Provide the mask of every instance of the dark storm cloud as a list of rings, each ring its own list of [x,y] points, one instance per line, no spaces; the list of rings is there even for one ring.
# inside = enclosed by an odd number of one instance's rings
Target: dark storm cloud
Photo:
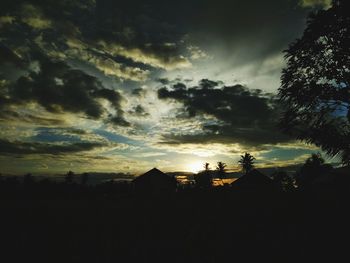
[[[280,133],[277,129],[279,106],[273,96],[269,94],[265,94],[260,90],[250,90],[241,85],[227,86],[221,86],[222,83],[205,79],[200,82],[198,86],[187,88],[185,84],[181,83],[173,85],[171,89],[164,87],[158,90],[158,97],[161,99],[171,99],[182,103],[184,108],[180,109],[186,114],[179,114],[181,118],[192,118],[205,115],[215,117],[217,123],[208,122],[204,122],[202,126],[204,132],[200,134],[172,134],[164,136],[165,142],[170,144],[191,143],[238,143],[246,145],[265,144],[273,144],[286,141],[289,139]]]
[[[132,71],[126,67],[133,67],[135,62],[158,68],[171,69],[188,67],[192,64],[186,56],[190,56],[189,42],[209,50],[219,49],[224,58],[229,59],[228,63],[246,63],[258,60],[279,52],[287,46],[301,31],[304,25],[305,11],[299,7],[299,0],[282,1],[278,0],[254,1],[237,0],[203,1],[196,0],[190,1],[181,0],[177,1],[146,1],[142,0],[120,1],[108,0],[44,1],[40,0],[32,1],[12,1],[4,0],[1,5],[3,15],[14,15],[14,25],[4,28],[4,35],[17,36],[26,34],[26,41],[39,36],[44,40],[46,49],[53,48],[62,52],[70,45],[90,53],[81,55],[81,57],[89,57],[89,62],[97,64],[98,68],[104,72],[111,72],[110,68],[105,70],[106,64],[117,63],[118,76],[129,75],[124,77],[134,80],[144,80],[146,72]],[[105,52],[109,53],[109,63],[105,63],[106,57]],[[96,58],[91,58],[92,52],[97,50],[105,50],[93,54]],[[83,41],[84,45],[80,47],[79,41]]]
[[[228,59],[225,63],[238,65],[262,60],[271,55],[277,54],[299,35],[304,26],[306,11],[300,7],[300,0],[283,1],[277,0],[256,0],[252,1],[238,0],[223,0],[217,1],[213,0],[203,1],[196,0],[192,1],[181,0],[177,1],[150,1],[138,0],[126,1],[98,0],[97,7],[99,29],[96,36],[103,39],[112,39],[129,46],[136,46],[144,49],[147,54],[156,54],[162,59],[166,60],[177,55],[185,47],[181,43],[185,40],[216,54],[220,58]],[[145,48],[145,43],[167,43],[177,43],[177,46],[151,45]]]
[[[97,98],[102,98],[108,100],[117,111],[121,112],[121,104],[120,104],[123,99],[123,97],[116,91],[108,89],[102,88],[99,89],[94,91],[92,95]]]
[[[158,67],[174,67],[178,65],[188,65],[188,61],[181,56],[186,48],[184,41],[189,41],[209,49],[213,46],[220,49],[225,55],[234,53],[236,49],[250,51],[240,55],[240,63],[247,62],[269,54],[278,52],[282,49],[299,34],[304,25],[305,11],[298,7],[299,0],[283,1],[278,0],[254,1],[235,0],[207,1],[187,1],[183,0],[175,1],[148,1],[140,0],[124,1],[102,0],[93,1],[82,0],[75,1],[4,1],[2,13],[7,14],[14,14],[16,21],[42,29],[43,37],[49,40],[54,38],[63,48],[65,44],[61,37],[68,38],[77,37],[84,40],[93,48],[102,47],[96,43],[103,41],[109,45],[117,44],[121,45],[127,49],[138,48],[142,55],[153,58],[151,60],[137,61]],[[139,53],[133,54],[122,52],[114,52],[114,54],[137,60]],[[23,8],[24,3],[30,3],[36,9]]]
[[[139,105],[135,106],[130,112],[129,110],[129,114],[130,114],[140,117],[146,117],[150,115],[147,111],[146,113],[146,111],[142,105]]]
[[[110,123],[113,125],[125,127],[130,127],[131,125],[131,123],[125,120],[123,117],[119,116],[111,116],[108,121]]]
[[[92,0],[0,0],[0,126],[7,128],[0,132],[0,155],[35,154],[70,154],[93,150],[106,145],[106,155],[117,152],[106,141],[126,141],[131,139],[120,135],[140,138],[136,145],[154,144],[164,130],[170,132],[163,137],[163,143],[171,144],[192,143],[237,143],[262,147],[263,144],[276,143],[288,140],[275,129],[279,107],[271,96],[257,90],[250,90],[240,85],[225,87],[221,81],[203,80],[194,88],[192,82],[202,78],[221,79],[228,83],[245,83],[260,76],[279,78],[281,63],[281,51],[302,32],[306,12],[299,3],[303,2],[305,6],[324,0],[250,0]],[[160,85],[167,86],[158,93],[160,99],[180,102],[183,106],[174,122],[170,119],[176,109],[154,99],[154,90]],[[103,140],[99,136],[83,132],[91,129],[110,129],[114,132]],[[260,87],[264,90],[272,90],[278,86],[270,88],[267,84]],[[69,124],[80,130],[64,130]],[[152,134],[146,143],[141,135]],[[36,130],[37,128],[57,129],[55,131]],[[156,109],[164,104],[164,109]],[[249,84],[252,88],[258,85]],[[16,130],[12,135],[12,127]]]
[[[219,125],[212,127],[203,125],[203,133],[197,134],[170,134],[164,135],[161,144],[173,145],[190,144],[209,144],[213,143],[226,144],[230,144],[237,143],[243,146],[246,146],[252,149],[252,147],[256,150],[262,150],[266,149],[265,145],[270,144],[276,144],[286,142],[291,140],[285,136],[274,129],[244,127],[242,128],[234,128],[229,125],[225,126]]]
[[[121,107],[122,96],[117,91],[104,88],[96,78],[88,75],[80,70],[70,68],[63,62],[54,62],[49,59],[44,57],[40,57],[40,69],[38,73],[33,71],[28,75],[22,76],[14,83],[8,87],[8,92],[6,100],[2,98],[3,102],[3,106],[7,104],[13,104],[18,105],[30,102],[35,102],[44,107],[47,111],[55,113],[62,112],[83,113],[88,117],[94,119],[98,119],[102,117],[105,111],[98,99],[108,100],[117,113],[117,117],[123,119],[123,111]]]
[[[96,2],[99,16],[100,29],[98,33],[101,37],[117,39],[122,43],[134,45],[141,45],[147,43],[157,43],[164,42],[177,43],[188,33],[191,41],[200,46],[220,48],[225,55],[231,55],[237,49],[250,51],[240,55],[240,62],[247,62],[282,50],[300,33],[304,26],[306,10],[301,8],[299,0],[282,1],[278,0],[255,0],[251,1],[239,0],[215,0],[201,1],[197,0],[189,1],[184,0],[174,1],[147,1],[141,0],[123,1],[101,0]],[[152,52],[159,53],[161,57],[168,53],[161,50],[161,46],[155,46]],[[113,36],[109,33],[113,31]]]
[[[4,139],[0,139],[0,155],[13,154],[20,154],[18,155],[27,154],[49,154],[54,155],[74,153],[89,151],[93,150],[93,149],[105,146],[105,145],[101,143],[91,142],[83,142],[60,144],[45,143],[35,142],[9,141]]]
[[[136,88],[132,90],[131,94],[136,96],[141,97],[143,95],[144,95],[145,92],[144,89],[140,88]]]
[[[81,112],[92,118],[99,118],[103,112],[102,108],[99,103],[95,101],[94,93],[97,89],[95,79],[77,70],[70,70],[62,63],[44,63],[41,68],[43,69],[38,73],[33,72],[28,76],[21,77],[10,89],[10,95],[14,102],[22,103],[29,102],[36,102],[42,106],[48,111],[53,112],[72,112],[76,113]]]
[[[170,82],[168,78],[160,78],[156,80],[158,82],[162,84],[163,85],[168,85]]]
[[[1,93],[3,93],[5,87],[4,83],[1,83],[2,80],[15,80],[21,75],[25,72],[27,66],[25,62],[17,55],[12,50],[1,43],[1,37],[0,39],[0,101],[1,99]],[[0,26],[0,30],[1,32],[1,28]],[[0,106],[1,108],[1,103]]]
[[[243,64],[280,51],[284,47],[298,34],[303,26],[305,11],[298,7],[299,0],[285,1],[275,0],[257,1],[230,0],[186,1],[152,1],[136,0],[124,1],[102,0],[48,1],[38,0],[27,1],[15,0],[3,0],[0,5],[2,16],[8,16],[7,24],[2,26],[0,53],[0,58],[19,67],[25,63],[29,65],[35,58],[32,51],[47,53],[48,58],[64,60],[80,58],[94,64],[97,68],[105,73],[136,80],[144,80],[148,72],[134,68],[133,61],[161,68],[175,68],[180,65],[185,66],[190,65],[188,60],[181,55],[187,41],[194,42],[200,46],[214,46],[229,56],[240,50],[240,55],[230,62]],[[120,94],[115,91],[101,88],[99,83],[93,78],[80,71],[66,68],[63,62],[44,62],[39,73],[33,72],[28,76],[22,76],[10,90],[13,101],[36,101],[52,113],[60,110],[85,114],[91,118],[100,118],[104,111],[97,99],[101,98],[109,100],[118,113],[111,121],[117,124],[128,125],[122,116],[123,112],[120,108]],[[63,88],[56,82],[55,77],[64,81]],[[7,98],[0,93],[0,99],[5,105]],[[134,90],[132,94],[139,95],[142,90]],[[167,78],[159,79],[162,84],[166,84]],[[201,83],[209,87],[216,83]]]
[[[153,10],[154,6],[143,3],[134,4],[123,1],[94,1],[90,0],[64,1],[5,1],[0,3],[1,10],[0,17],[1,41],[9,51],[14,50],[27,62],[31,61],[30,50],[34,47],[54,59],[74,61],[92,66],[107,76],[112,76],[122,80],[145,81],[150,73],[148,69],[157,68],[167,70],[191,66],[191,64],[187,58],[182,55],[183,44],[182,39],[184,32],[176,33],[178,26],[174,24],[170,25],[166,22]]]
[[[207,46],[211,46],[214,42],[226,58],[230,58],[234,53],[240,52],[233,63],[245,63],[263,58],[281,51],[292,41],[298,36],[304,27],[306,11],[298,7],[299,1],[297,0],[286,1],[276,0],[267,0],[263,1],[259,0],[252,1],[236,0],[224,0],[218,1],[210,0],[205,2],[200,12],[196,13],[193,17],[191,23],[192,26],[191,31],[197,44]]]
[[[23,66],[23,61],[10,49],[0,43],[0,59],[1,63],[7,63],[12,64],[18,67],[19,68]]]
[[[169,43],[178,42],[185,32],[179,23],[181,20],[176,11],[183,10],[182,14],[189,13],[185,10],[192,4],[188,3],[184,6],[178,6],[172,1],[145,1],[137,0],[125,1],[99,0],[96,3],[96,10],[98,26],[97,37],[114,40],[116,39],[123,44],[134,45],[138,45],[148,43]],[[160,53],[166,53],[170,50],[164,50],[164,46],[156,45],[151,47],[155,53],[159,49]]]

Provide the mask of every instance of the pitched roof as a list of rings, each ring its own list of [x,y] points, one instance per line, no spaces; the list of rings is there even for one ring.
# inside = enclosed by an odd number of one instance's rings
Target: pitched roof
[[[274,182],[270,178],[257,170],[253,170],[239,178],[231,184],[237,186],[243,185],[246,186],[255,186],[266,185],[270,185]]]
[[[134,179],[134,181],[140,181],[154,179],[158,178],[161,179],[173,179],[170,176],[164,173],[158,169],[156,168],[154,168]]]
[[[165,192],[171,192],[175,191],[177,186],[177,182],[176,179],[166,174],[155,168],[139,176],[133,180],[134,185],[135,189],[136,192],[155,193],[160,192],[164,193]]]

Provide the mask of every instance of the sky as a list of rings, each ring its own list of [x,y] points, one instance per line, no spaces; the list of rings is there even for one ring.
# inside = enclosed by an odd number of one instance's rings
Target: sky
[[[302,35],[308,13],[317,8],[329,8],[330,0],[191,0],[163,1],[137,0],[122,1],[114,0],[39,0],[35,1],[3,0],[0,4],[0,173],[19,174],[29,172],[41,174],[58,173],[69,171],[84,172],[89,171],[139,173],[155,167],[167,171],[197,171],[208,161],[213,169],[218,161],[226,162],[229,170],[237,170],[240,155],[248,151],[255,156],[258,167],[287,166],[302,162],[319,148],[296,141],[282,133],[277,127],[280,109],[276,95],[280,84],[281,71],[284,66],[283,52],[291,42]]]

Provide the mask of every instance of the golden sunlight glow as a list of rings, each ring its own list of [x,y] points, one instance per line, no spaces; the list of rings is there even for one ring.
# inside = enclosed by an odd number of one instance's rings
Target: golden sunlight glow
[[[199,161],[196,162],[190,163],[189,163],[186,168],[187,168],[186,170],[193,173],[197,173],[205,168],[202,167],[204,167],[204,163]]]

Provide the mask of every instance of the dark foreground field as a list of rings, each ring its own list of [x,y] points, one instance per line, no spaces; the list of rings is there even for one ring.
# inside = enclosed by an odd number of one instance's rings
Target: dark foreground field
[[[209,191],[193,190],[170,195],[141,196],[133,195],[123,195],[111,198],[105,197],[80,199],[63,197],[50,200],[45,200],[38,198],[13,198],[0,201],[1,221],[1,262],[58,262],[63,263],[80,262],[234,262],[276,260],[280,262],[316,262],[322,259],[331,262],[348,262],[346,258],[350,247],[349,234],[349,195],[347,190],[339,191],[337,189],[287,193],[273,193],[245,190],[217,189]]]

